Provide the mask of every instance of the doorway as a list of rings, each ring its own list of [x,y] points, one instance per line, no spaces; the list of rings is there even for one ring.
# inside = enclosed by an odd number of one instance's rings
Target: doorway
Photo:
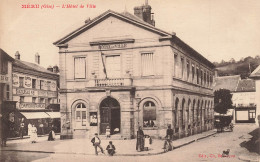
[[[106,128],[109,127],[110,129],[110,133],[111,135],[120,133],[121,129],[120,124],[121,123],[120,106],[117,100],[113,98],[109,97],[108,97],[102,101],[100,105],[100,117],[101,121],[100,126],[100,134],[105,134],[106,132]]]

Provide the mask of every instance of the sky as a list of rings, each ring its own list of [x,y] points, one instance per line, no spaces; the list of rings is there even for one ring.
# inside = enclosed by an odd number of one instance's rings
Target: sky
[[[148,0],[154,14],[155,26],[158,28],[168,32],[175,32],[177,36],[201,54],[211,62],[219,62],[222,60],[228,61],[232,58],[239,60],[248,56],[254,57],[260,54],[260,0]],[[58,65],[58,49],[53,43],[84,24],[84,21],[90,17],[92,19],[97,16],[110,9],[117,12],[122,12],[125,10],[133,14],[133,7],[143,5],[146,0],[0,0],[0,48],[7,52],[10,56],[14,57],[16,51],[19,51],[22,61],[35,62],[35,55],[38,51],[41,57],[41,65],[44,67]],[[28,4],[50,5],[59,6],[70,4],[79,5],[83,4],[85,8],[78,8],[73,9],[57,7],[52,9],[48,8],[22,8],[22,5]],[[96,8],[86,8],[87,5],[96,5]]]

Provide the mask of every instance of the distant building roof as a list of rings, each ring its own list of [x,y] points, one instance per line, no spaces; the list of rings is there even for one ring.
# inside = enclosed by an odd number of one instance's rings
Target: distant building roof
[[[24,61],[23,61],[16,59],[15,60],[13,64],[14,67],[18,67],[26,69],[40,72],[50,74],[57,75],[59,75],[55,73],[48,70],[41,66],[37,64]]]
[[[251,73],[250,78],[255,78],[253,79],[259,78],[260,80],[260,65]]]
[[[213,90],[215,91],[221,89],[227,89],[231,91],[232,92],[236,91],[236,89],[240,79],[240,75],[235,75],[233,76],[229,76],[217,77],[215,78],[215,82],[213,86],[214,87]]]
[[[242,79],[244,80],[239,80],[238,87],[237,85],[236,92],[255,92],[256,90],[255,85],[255,81],[251,79]]]

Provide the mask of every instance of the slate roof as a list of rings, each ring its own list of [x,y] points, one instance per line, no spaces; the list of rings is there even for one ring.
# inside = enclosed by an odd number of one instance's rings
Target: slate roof
[[[260,65],[250,74],[250,78],[260,78]]]
[[[50,71],[49,71],[43,67],[35,63],[31,63],[29,62],[23,61],[16,59],[15,60],[13,64],[14,68],[15,67],[26,69],[35,71],[49,74],[57,75],[59,74],[54,73]]]
[[[232,92],[236,91],[236,89],[240,79],[240,75],[236,75],[232,76],[228,76],[218,77],[215,78],[215,82],[213,86],[213,90],[215,91],[221,89],[227,89],[231,91]]]
[[[53,43],[53,44],[57,46],[62,45],[76,36],[80,35],[83,32],[89,29],[95,25],[102,21],[106,18],[110,16],[113,16],[133,24],[137,26],[142,27],[146,29],[156,33],[162,36],[171,38],[172,41],[186,49],[189,52],[195,55],[198,59],[199,60],[204,61],[205,64],[212,68],[215,68],[215,65],[213,64],[203,56],[187,44],[184,42],[174,34],[172,34],[157,28],[150,24],[144,21],[138,17],[126,11],[122,13],[118,13],[114,11],[110,10],[108,10],[91,20],[87,21],[84,25],[79,28],[68,34],[64,37],[60,39]]]
[[[239,80],[238,87],[237,85],[236,92],[255,92],[256,90],[255,85],[255,81],[251,79],[242,79],[244,80]]]

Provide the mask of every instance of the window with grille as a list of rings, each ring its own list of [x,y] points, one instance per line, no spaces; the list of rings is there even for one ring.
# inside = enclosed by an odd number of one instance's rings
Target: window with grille
[[[151,101],[148,101],[144,103],[143,110],[143,127],[155,127],[156,125],[156,108],[155,104]]]
[[[85,79],[86,77],[86,58],[84,57],[78,57],[74,58],[74,75],[75,79]]]
[[[7,83],[6,88],[6,99],[9,100],[10,100],[10,87]]]
[[[153,56],[154,57],[153,53],[142,53],[141,56],[141,62],[142,76],[149,76],[154,75],[154,60]]]

